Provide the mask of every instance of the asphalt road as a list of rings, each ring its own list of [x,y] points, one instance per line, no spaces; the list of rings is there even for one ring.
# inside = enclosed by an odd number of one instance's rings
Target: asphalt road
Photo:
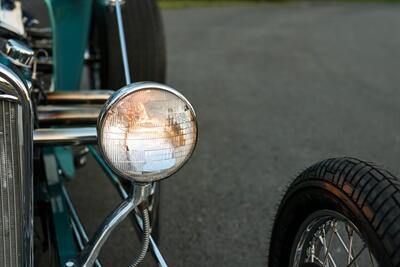
[[[280,5],[264,4],[211,8],[168,10],[163,12],[168,43],[168,83],[186,95],[196,108],[199,122],[199,142],[193,158],[177,175],[163,182],[161,248],[170,266],[266,266],[267,235],[272,219],[271,215],[278,198],[287,182],[306,167],[324,158],[348,155],[372,161],[400,174],[398,159],[400,152],[400,59],[400,6],[387,4],[369,4],[321,3],[299,3]],[[104,217],[118,202],[118,198],[100,170],[91,160],[88,167],[79,171],[79,176],[70,186],[79,210],[92,233]],[[126,266],[134,253],[135,233],[125,223],[107,243],[101,257],[106,266]]]

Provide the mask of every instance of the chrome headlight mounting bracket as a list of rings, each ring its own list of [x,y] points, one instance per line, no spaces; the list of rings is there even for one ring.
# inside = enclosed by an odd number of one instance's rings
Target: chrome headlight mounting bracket
[[[78,266],[85,267],[92,267],[98,257],[101,249],[107,239],[114,229],[130,214],[137,206],[146,201],[152,192],[152,183],[133,183],[133,190],[130,196],[125,200],[108,216],[106,218],[101,226],[97,231],[92,239],[82,252],[78,260]],[[75,266],[74,264],[71,266]]]

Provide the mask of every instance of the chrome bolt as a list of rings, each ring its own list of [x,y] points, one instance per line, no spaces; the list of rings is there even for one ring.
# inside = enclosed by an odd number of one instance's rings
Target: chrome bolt
[[[87,162],[88,161],[87,156],[81,156],[79,159],[79,166],[84,166]]]

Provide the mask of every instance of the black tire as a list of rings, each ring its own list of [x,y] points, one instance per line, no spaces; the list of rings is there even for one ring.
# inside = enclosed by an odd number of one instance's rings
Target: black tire
[[[278,208],[271,234],[269,253],[269,267],[289,267],[294,244],[301,226],[311,214],[324,210],[336,212],[348,218],[359,230],[372,252],[381,267],[400,266],[400,184],[399,179],[388,172],[369,163],[352,158],[333,158],[318,163],[305,170],[289,186]]]
[[[127,50],[132,82],[145,81],[152,81],[161,83],[165,83],[166,73],[166,56],[165,39],[161,15],[156,0],[128,0],[121,6],[124,25]],[[125,78],[119,39],[117,22],[115,9],[107,6],[95,15],[93,26],[95,40],[92,44],[100,55],[100,72],[101,88],[115,90],[120,88],[125,85]]]

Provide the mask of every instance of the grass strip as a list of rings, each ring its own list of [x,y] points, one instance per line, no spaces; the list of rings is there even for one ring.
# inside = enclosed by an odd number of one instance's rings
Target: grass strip
[[[253,0],[159,0],[159,6],[164,9],[186,8],[193,7],[214,7],[231,5],[246,4],[252,4],[270,2],[278,2],[276,1],[275,1]]]
[[[245,4],[271,3],[289,3],[287,2],[293,3],[298,1],[292,0],[159,0],[159,6],[164,9],[190,8],[195,7],[213,7],[235,5],[241,4]],[[400,0],[336,0],[337,2],[360,3],[400,3]],[[315,0],[313,1],[307,1],[310,2],[322,2],[328,0]],[[328,1],[329,2],[335,2],[335,1]]]

